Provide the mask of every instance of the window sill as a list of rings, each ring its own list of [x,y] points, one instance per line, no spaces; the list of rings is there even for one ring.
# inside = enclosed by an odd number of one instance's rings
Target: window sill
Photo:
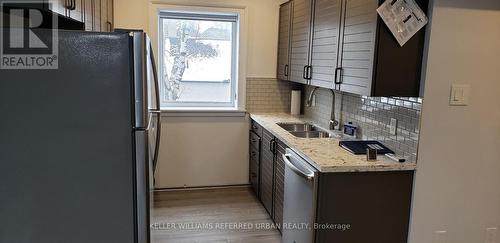
[[[242,117],[246,116],[247,111],[243,110],[239,110],[234,108],[212,108],[214,107],[206,108],[189,108],[183,107],[181,108],[165,108],[161,109],[161,116],[164,117]]]

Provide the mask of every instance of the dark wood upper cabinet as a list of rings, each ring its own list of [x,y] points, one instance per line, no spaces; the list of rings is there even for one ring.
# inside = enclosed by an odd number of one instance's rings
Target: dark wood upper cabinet
[[[338,63],[338,55],[341,15],[341,0],[316,0],[314,4],[314,12],[312,26],[312,36],[310,70],[310,84],[316,86],[334,89],[335,73]]]
[[[401,47],[393,36],[389,29],[382,20],[378,17],[377,26],[377,35],[375,53],[375,68],[373,74],[372,94],[376,94],[376,96],[389,96],[412,97],[423,96],[420,90],[423,85],[421,78],[422,66],[426,33],[426,28],[424,27],[403,46]],[[426,14],[428,11],[429,0],[414,0],[422,9]]]
[[[107,31],[113,31],[114,29],[114,11],[113,0],[107,0],[107,27],[108,27]]]
[[[54,0],[56,1],[51,1],[49,5],[49,9],[54,12],[65,16],[67,15],[67,6],[69,6],[68,4],[68,0]]]
[[[84,9],[85,1],[87,0],[56,0],[52,1],[46,0],[49,5],[48,4],[50,10],[54,12],[72,19],[80,22],[84,22],[85,21],[84,16]]]
[[[101,9],[100,7],[101,13],[101,31],[108,32],[112,31],[112,26],[113,20],[112,22],[113,17],[112,0],[101,0]]]
[[[83,22],[85,21],[84,16],[84,4],[85,0],[69,0],[70,4],[70,6],[68,10],[68,14],[67,16],[73,19],[78,21]]]
[[[288,2],[280,5],[279,22],[279,40],[278,47],[279,45],[278,54],[278,67],[277,71],[278,79],[284,80],[288,80],[289,73],[290,49],[291,18],[292,14],[292,2]]]
[[[101,0],[93,0],[94,11],[93,12],[94,15],[93,20],[93,31],[101,32],[101,18],[102,14],[101,7]]]
[[[85,6],[86,12],[91,14],[86,14],[85,21],[86,26],[86,30],[100,32],[109,32],[113,31],[113,0],[85,0]]]
[[[378,6],[378,1],[374,0],[350,0],[345,2],[345,8],[340,53],[339,73],[337,89],[351,93],[370,96],[371,94],[372,75],[374,66],[374,56],[376,44],[377,14],[376,10]]]
[[[102,32],[109,32],[113,31],[113,19],[114,15],[113,8],[113,0],[34,0],[31,2],[17,5],[15,2],[9,3],[9,5],[22,8],[32,8],[39,9],[41,12],[44,19],[52,19],[54,16],[58,18],[57,26],[52,23],[52,21],[45,21],[38,27],[43,28],[54,28],[72,30],[80,30]]]
[[[290,51],[290,56],[289,79],[291,81],[297,82],[305,84],[309,82],[306,76],[307,70],[309,66],[309,55],[311,31],[311,12],[313,0],[293,0],[292,15],[291,22],[292,26],[291,30]]]
[[[289,55],[290,75],[285,79],[281,75],[282,71],[278,70],[278,78],[325,88],[334,89],[346,92],[369,96],[385,96],[416,97],[420,95],[422,59],[425,36],[425,29],[420,30],[411,40],[401,47],[378,15],[376,10],[383,0],[291,0],[289,4],[282,4],[280,12],[286,12],[287,6],[292,5],[292,14],[290,22],[285,23],[280,18],[280,29],[286,29],[287,25],[291,24]],[[278,69],[283,69],[283,50],[287,49],[280,37]],[[415,0],[426,13],[428,6],[428,0]]]
[[[92,31],[93,29],[93,19],[94,15],[93,8],[94,10],[93,4],[93,0],[85,0],[84,3],[84,16],[85,30],[88,31]]]

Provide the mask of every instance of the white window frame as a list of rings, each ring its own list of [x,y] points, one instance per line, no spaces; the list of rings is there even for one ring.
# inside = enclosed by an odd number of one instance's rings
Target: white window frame
[[[158,53],[159,73],[161,82],[160,87],[161,91],[163,91],[164,66],[164,56],[163,19],[176,19],[199,20],[208,20],[230,22],[232,23],[232,46],[231,69],[231,98],[230,102],[196,102],[184,101],[180,102],[163,100],[163,95],[160,93],[161,98],[160,105],[163,110],[205,110],[209,109],[218,110],[238,110],[240,104],[239,100],[240,70],[240,62],[239,58],[240,48],[240,39],[241,13],[238,11],[227,11],[221,12],[208,9],[201,11],[194,11],[174,9],[160,9],[158,12]]]

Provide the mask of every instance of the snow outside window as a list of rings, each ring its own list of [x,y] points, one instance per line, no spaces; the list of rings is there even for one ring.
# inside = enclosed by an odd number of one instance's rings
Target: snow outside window
[[[218,107],[237,107],[237,81],[238,15],[234,14],[199,13],[175,12],[160,12],[159,25],[159,38],[161,97],[162,108],[181,107],[197,108]]]

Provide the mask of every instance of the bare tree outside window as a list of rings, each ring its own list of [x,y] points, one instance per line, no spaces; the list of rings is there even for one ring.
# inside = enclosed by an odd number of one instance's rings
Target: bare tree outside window
[[[225,21],[170,18],[160,18],[162,45],[160,58],[162,58],[162,100],[170,104],[195,102],[230,103],[234,101],[232,95],[234,87],[234,41],[233,33],[235,26],[234,22]]]

